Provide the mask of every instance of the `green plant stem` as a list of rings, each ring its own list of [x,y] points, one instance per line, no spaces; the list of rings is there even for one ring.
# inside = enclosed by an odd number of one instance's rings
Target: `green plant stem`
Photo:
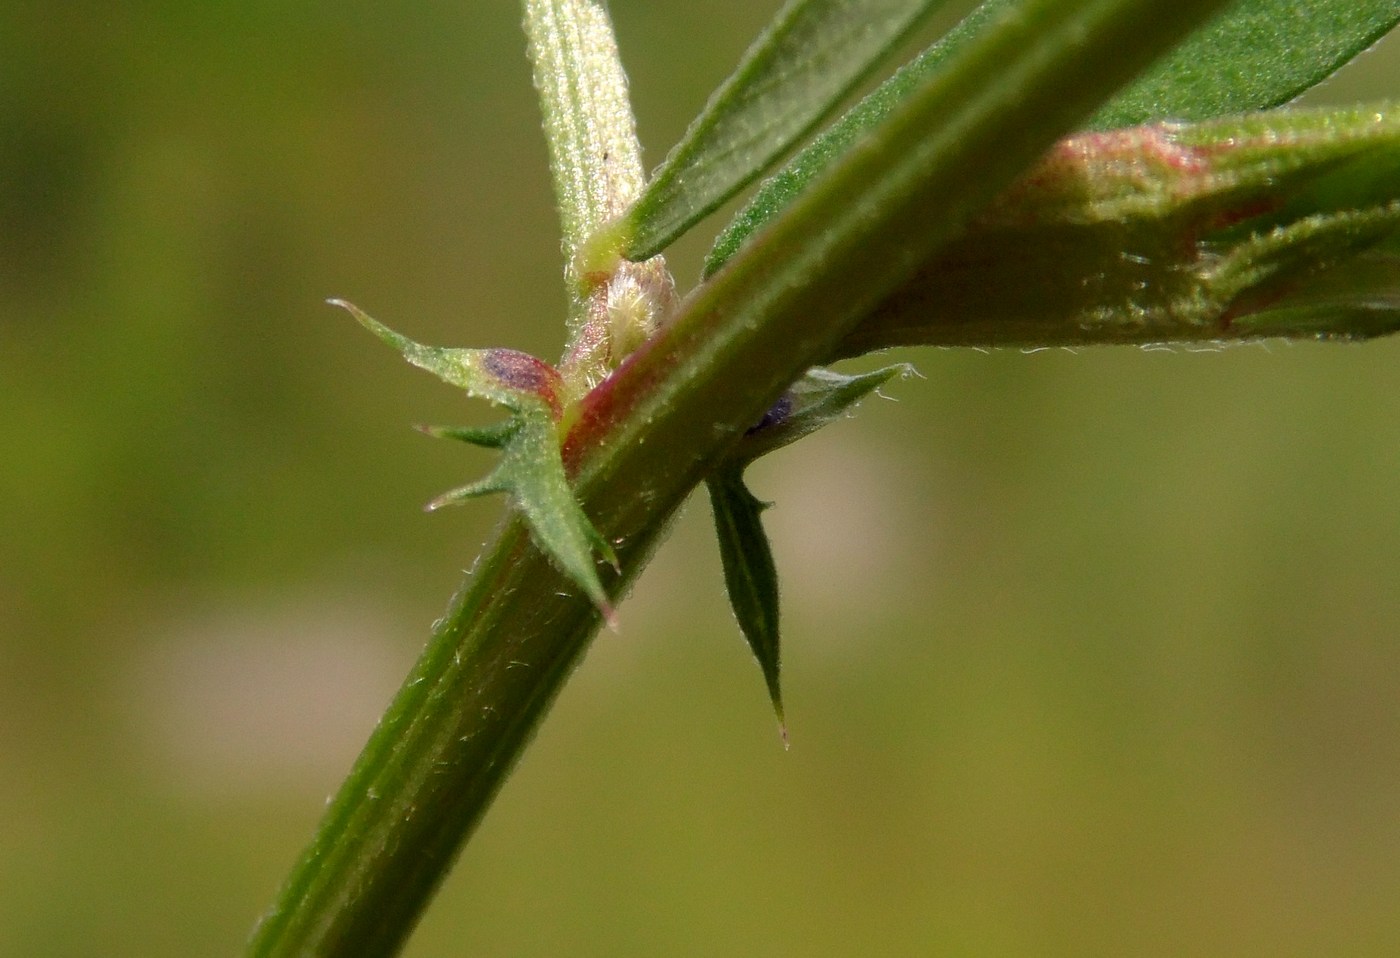
[[[579,249],[599,228],[621,214],[641,192],[644,176],[625,76],[620,63],[606,3],[601,0],[523,0],[524,23],[537,93],[540,101],[559,211],[570,290],[574,293],[575,320],[583,313],[587,298],[587,282],[573,272],[579,267]]]
[[[1161,124],[1065,138],[954,242],[865,318],[841,347],[843,354],[856,355],[894,346],[1030,347],[1225,341],[1271,337],[1356,339],[1382,335],[1400,328],[1395,292],[1400,260],[1393,237],[1400,225],[1400,115],[1387,103],[1342,110],[1282,110],[1188,124]]]
[[[563,237],[566,285],[570,301],[569,342],[560,366],[569,402],[599,383],[633,349],[652,334],[674,305],[674,285],[660,256],[636,263],[621,260],[619,239],[599,244],[590,242],[629,207],[641,192],[644,176],[627,87],[605,0],[523,0],[524,24],[536,87],[540,100]]]
[[[590,393],[566,446],[582,505],[617,546],[622,573],[603,577],[611,594],[618,597],[644,564],[677,507],[731,444],[805,368],[829,353],[869,306],[910,273],[1053,141],[1220,3],[1215,0],[1029,0],[872,133],[870,146],[833,167],[792,211],[757,237],[601,388]],[[510,517],[487,549],[325,815],[319,831],[250,944],[251,956],[386,956],[396,951],[514,763],[599,623],[597,611],[536,550],[518,517]]]
[[[540,719],[597,628],[599,616],[587,600],[582,600],[531,541],[524,523],[511,515],[434,632],[431,641],[379,725],[320,826],[318,836],[284,895],[295,910],[273,912],[259,929],[249,953],[265,955],[373,956],[394,954],[532,734]],[[621,555],[626,568],[634,572],[643,565],[652,542],[637,539]]]

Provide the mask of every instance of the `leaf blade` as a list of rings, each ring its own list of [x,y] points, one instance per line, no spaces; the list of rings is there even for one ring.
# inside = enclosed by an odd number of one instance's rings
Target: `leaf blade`
[[[740,441],[706,480],[720,552],[726,589],[734,616],[760,667],[786,744],[787,736],[780,687],[780,614],[777,572],[770,545],[762,525],[761,513],[770,506],[752,495],[742,477],[746,467],[756,459],[789,444],[845,416],[859,402],[894,376],[911,373],[912,367],[901,363],[850,377],[820,368],[809,369]]]
[[[785,719],[780,686],[780,663],[779,594],[777,574],[770,544],[762,525],[761,514],[769,505],[755,498],[745,485],[741,467],[727,469],[709,478],[706,483],[711,503],[727,592],[736,621],[761,669],[772,705],[786,741]]]
[[[1248,38],[1257,38],[1266,25],[1299,5],[1289,0],[1237,0],[1201,28],[1085,122],[1092,129],[1131,125],[1166,118],[1188,120],[1277,106],[1329,75],[1400,21],[1400,0],[1357,0],[1331,0],[1321,5],[1346,21],[1331,34],[1320,26],[1296,49],[1262,78],[1238,75],[1230,59],[1208,55],[1212,44],[1229,42],[1244,74],[1277,53],[1275,46],[1249,47]],[[713,275],[746,241],[790,204],[830,163],[853,146],[919,84],[937,73],[983,31],[1014,15],[1018,0],[986,0],[947,34],[860,101],[765,182],[719,234],[705,260],[703,275]],[[1220,96],[1210,96],[1211,84],[1222,84]]]
[[[618,562],[611,544],[601,535],[582,509],[567,479],[560,456],[558,439],[553,421],[537,411],[518,414],[522,427],[508,443],[501,466],[509,477],[512,498],[529,521],[532,537],[564,574],[583,590],[611,627],[616,627],[615,611],[600,579],[594,557],[599,554],[614,567]]]
[[[1087,125],[1093,130],[1129,126],[1165,119],[1188,121],[1272,108],[1286,103],[1322,81],[1400,23],[1400,3],[1395,0],[1317,0],[1308,4],[1291,0],[1239,0],[1191,36],[1106,105]]]
[[[734,73],[719,87],[653,176],[621,227],[626,236],[625,255],[635,261],[663,250],[672,240],[760,175],[773,161],[818,124],[856,84],[871,73],[887,53],[945,0],[789,0],[745,53]]]
[[[972,43],[985,30],[995,28],[1015,13],[1019,0],[986,0],[940,39],[851,108],[758,188],[756,193],[720,232],[705,260],[702,275],[707,277],[717,271],[751,236],[792,202],[816,177],[852,147],[918,87],[932,79],[953,58]]]

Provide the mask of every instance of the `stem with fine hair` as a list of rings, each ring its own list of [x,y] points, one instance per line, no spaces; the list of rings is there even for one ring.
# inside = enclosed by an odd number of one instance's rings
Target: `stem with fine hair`
[[[912,94],[852,155],[834,165],[805,196],[736,256],[603,384],[583,397],[564,447],[579,500],[617,549],[620,571],[603,573],[607,589],[616,599],[645,564],[676,508],[743,432],[804,369],[828,355],[868,309],[943,245],[1040,153],[1197,22],[1222,5],[1222,0],[1028,0]],[[601,622],[595,607],[535,547],[520,516],[511,513],[488,546],[335,798],[314,839],[250,943],[251,956],[387,956],[397,951]]]

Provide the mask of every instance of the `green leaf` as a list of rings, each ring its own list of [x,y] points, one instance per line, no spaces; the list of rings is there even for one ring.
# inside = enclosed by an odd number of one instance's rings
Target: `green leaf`
[[[490,434],[490,439],[502,438],[502,456],[497,466],[487,478],[445,493],[427,504],[430,511],[496,492],[507,492],[527,519],[537,542],[569,578],[582,588],[612,626],[616,623],[611,603],[600,582],[593,557],[600,554],[614,567],[618,562],[611,546],[597,531],[578,504],[567,481],[559,452],[558,435],[554,422],[541,407],[525,407],[511,419],[509,432]],[[438,427],[427,431],[432,435],[480,444],[481,432]]]
[[[1135,125],[1162,119],[1196,120],[1281,106],[1328,77],[1400,22],[1400,3],[1395,0],[1317,0],[1303,4],[1295,0],[1239,0],[1160,61],[1095,115],[1088,127],[1096,129]]]
[[[514,412],[536,407],[544,408],[557,421],[562,412],[563,384],[557,371],[551,365],[528,354],[508,349],[481,349],[430,347],[414,342],[380,323],[349,302],[337,298],[327,302],[350,312],[361,324],[397,350],[412,364],[465,391],[471,396],[484,399]]]
[[[1367,339],[1400,331],[1400,251],[1393,244],[1400,227],[1400,202],[1383,206],[1309,217],[1255,236],[1225,256],[1212,277],[1215,285],[1232,295],[1229,308],[1220,321],[1228,326],[1229,338],[1245,339],[1282,336],[1330,339]]]
[[[928,14],[942,4],[943,0],[789,0],[747,51],[733,74],[720,86],[645,187],[645,191],[618,228],[625,238],[625,256],[641,260],[665,248],[670,242],[749,183],[823,119]]]
[[[561,379],[552,366],[527,354],[504,349],[460,349],[423,346],[398,334],[345,301],[332,300],[413,363],[476,397],[484,398],[513,412],[508,422],[487,428],[424,427],[426,434],[502,450],[496,469],[483,479],[445,493],[428,504],[429,511],[496,492],[507,493],[528,522],[537,544],[576,585],[587,595],[611,626],[616,624],[613,608],[599,577],[593,556],[600,555],[616,567],[617,561],[611,545],[596,529],[579,505],[568,482],[560,451],[559,432]]]
[[[452,439],[485,448],[498,449],[504,447],[519,429],[519,422],[513,418],[487,427],[417,426],[419,430],[436,438]]]
[[[754,497],[743,482],[741,467],[718,473],[707,480],[722,562],[727,593],[738,624],[760,666],[785,742],[787,738],[780,687],[779,602],[777,575],[769,542],[762,526],[761,512],[769,506]]]
[[[815,177],[856,144],[915,90],[938,74],[948,61],[983,33],[1008,24],[1016,14],[1020,0],[987,0],[961,21],[956,27],[846,112],[841,118],[789,161],[780,171],[768,179],[718,236],[705,261],[702,274],[707,277],[717,271],[749,237],[792,202]]]
[[[743,480],[743,471],[752,460],[791,443],[848,414],[853,406],[894,376],[913,372],[907,364],[901,364],[850,377],[820,368],[811,369],[779,398],[757,425],[751,427],[707,481],[723,565],[726,587],[735,617],[761,668],[779,721],[783,725],[783,711],[779,686],[779,613],[777,574],[771,550],[759,516],[769,506],[752,496]]]
[[[1268,336],[1362,338],[1400,329],[1400,296],[1395,251],[1382,243],[1400,228],[1400,112],[1386,108],[1359,108],[1345,111],[1278,111],[1188,125],[1157,125],[1081,135],[1063,141],[978,218],[965,234],[863,320],[839,349],[843,356],[898,345],[1032,346],[1227,340]]]
[[[1400,0],[1343,0],[1306,4],[1290,0],[1238,0],[1096,114],[1087,125],[1099,129],[1165,119],[1188,120],[1277,106],[1325,78],[1400,21]],[[1015,15],[1018,0],[987,0],[940,40],[866,97],[765,182],[719,235],[705,261],[704,276],[712,275],[756,232],[797,197],[819,172],[862,140],[870,128],[981,33]]]

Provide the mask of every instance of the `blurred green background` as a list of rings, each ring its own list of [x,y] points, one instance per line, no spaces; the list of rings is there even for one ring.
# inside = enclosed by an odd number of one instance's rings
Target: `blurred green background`
[[[754,468],[784,578],[785,672],[792,750],[781,749],[758,673],[729,617],[704,503],[694,504],[622,612],[622,634],[601,636],[411,942],[409,956],[892,955],[1394,955],[1400,929],[1400,340],[1360,345],[1246,345],[1211,354],[1125,350],[910,354],[926,378],[899,383],[846,422]],[[236,954],[499,513],[495,502],[426,517],[420,503],[487,468],[487,455],[413,434],[410,421],[483,421],[490,415],[406,364],[321,300],[343,295],[421,341],[559,353],[563,307],[557,232],[514,3],[9,3],[0,6],[0,943],[0,956],[179,956]],[[775,3],[613,3],[650,164],[658,161]],[[1340,103],[1397,92],[1400,47],[1370,54],[1316,97]],[[683,287],[694,279],[704,236],[683,242],[672,261]]]

